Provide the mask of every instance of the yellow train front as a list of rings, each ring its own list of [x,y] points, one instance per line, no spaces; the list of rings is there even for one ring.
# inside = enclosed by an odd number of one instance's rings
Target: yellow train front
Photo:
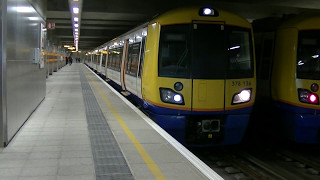
[[[245,132],[254,100],[256,83],[255,76],[253,42],[251,24],[244,19],[234,14],[209,8],[184,8],[165,13],[151,21],[148,26],[142,77],[142,95],[143,107],[158,124],[182,143],[189,146],[204,145],[223,145],[240,143]]]
[[[255,97],[256,80],[255,75],[255,64],[251,24],[237,15],[227,12],[210,8],[189,7],[169,11],[111,41],[106,43],[92,53],[89,65],[118,89],[141,105],[153,120],[184,145],[193,146],[239,144],[242,139],[246,130]]]
[[[257,95],[271,96],[277,111],[279,112],[277,119],[281,127],[280,131],[284,132],[286,137],[295,142],[304,143],[320,143],[320,117],[319,94],[320,72],[320,14],[301,14],[271,21],[276,30],[270,30],[270,26],[268,32],[260,33],[259,39],[257,44],[262,44],[261,48],[261,52],[259,52],[262,56],[260,67],[258,83],[263,85],[260,92],[259,85]],[[263,21],[258,24],[268,24]],[[278,21],[280,25],[274,25]],[[268,84],[271,86],[266,86]]]

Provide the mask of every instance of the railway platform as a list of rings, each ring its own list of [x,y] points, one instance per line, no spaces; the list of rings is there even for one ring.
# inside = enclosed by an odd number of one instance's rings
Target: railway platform
[[[117,179],[124,180],[135,179],[139,180],[160,179],[188,180],[213,179],[222,179],[222,178],[146,116],[96,75],[83,64],[76,63],[65,66],[47,79],[46,97],[17,133],[6,148],[0,148],[0,180],[18,180],[22,179],[43,180],[98,180]]]

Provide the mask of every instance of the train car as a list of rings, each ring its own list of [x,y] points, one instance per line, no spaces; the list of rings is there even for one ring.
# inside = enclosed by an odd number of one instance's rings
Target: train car
[[[94,69],[98,70],[109,82],[114,84],[126,95],[132,97],[155,122],[184,145],[189,146],[214,146],[236,144],[240,143],[245,133],[255,97],[256,85],[254,48],[252,26],[247,20],[235,14],[226,11],[203,7],[186,7],[173,10],[158,16],[152,20],[113,40],[104,44],[91,52],[91,59],[86,63]]]
[[[291,15],[280,18],[267,18],[253,21],[257,59],[257,104],[265,104],[262,108],[268,109],[270,114],[274,114],[273,118],[268,119],[268,121],[277,120],[270,124],[274,125],[269,131],[273,131],[277,126],[277,131],[282,132],[285,138],[298,143],[320,143],[320,114],[319,97],[320,69],[320,14],[300,14],[298,15]],[[271,102],[270,106],[266,106],[266,102]],[[265,110],[264,116],[269,113]]]
[[[53,74],[53,72],[57,72],[60,69],[66,64],[65,59],[65,55],[64,55],[61,53],[51,52],[43,51],[42,54],[45,60],[46,71],[46,75],[48,78],[48,76]]]

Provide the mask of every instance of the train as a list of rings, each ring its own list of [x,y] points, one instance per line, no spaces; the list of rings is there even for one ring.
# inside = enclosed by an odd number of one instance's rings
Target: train
[[[143,111],[154,121],[182,144],[189,147],[218,146],[239,144],[243,139],[254,103],[256,90],[256,79],[255,58],[252,25],[244,18],[236,14],[226,11],[209,7],[199,7],[192,6],[173,9],[155,17],[151,20],[116,38],[96,48],[88,53],[86,64],[117,89],[140,106]]]
[[[282,17],[273,17],[256,20],[252,22],[255,40],[257,64],[257,88],[256,101],[257,109],[264,109],[262,113],[258,116],[260,121],[263,116],[267,117],[265,125],[270,125],[273,127],[262,127],[270,132],[281,132],[279,135],[290,142],[299,143],[318,144],[320,141],[320,113],[319,98],[320,68],[320,15],[317,13],[302,13],[294,15],[286,15]]]

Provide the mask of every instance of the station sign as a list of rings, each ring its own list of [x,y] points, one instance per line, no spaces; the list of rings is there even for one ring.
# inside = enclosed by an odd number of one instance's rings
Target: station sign
[[[55,29],[55,23],[53,22],[48,22],[47,25],[47,29]]]

